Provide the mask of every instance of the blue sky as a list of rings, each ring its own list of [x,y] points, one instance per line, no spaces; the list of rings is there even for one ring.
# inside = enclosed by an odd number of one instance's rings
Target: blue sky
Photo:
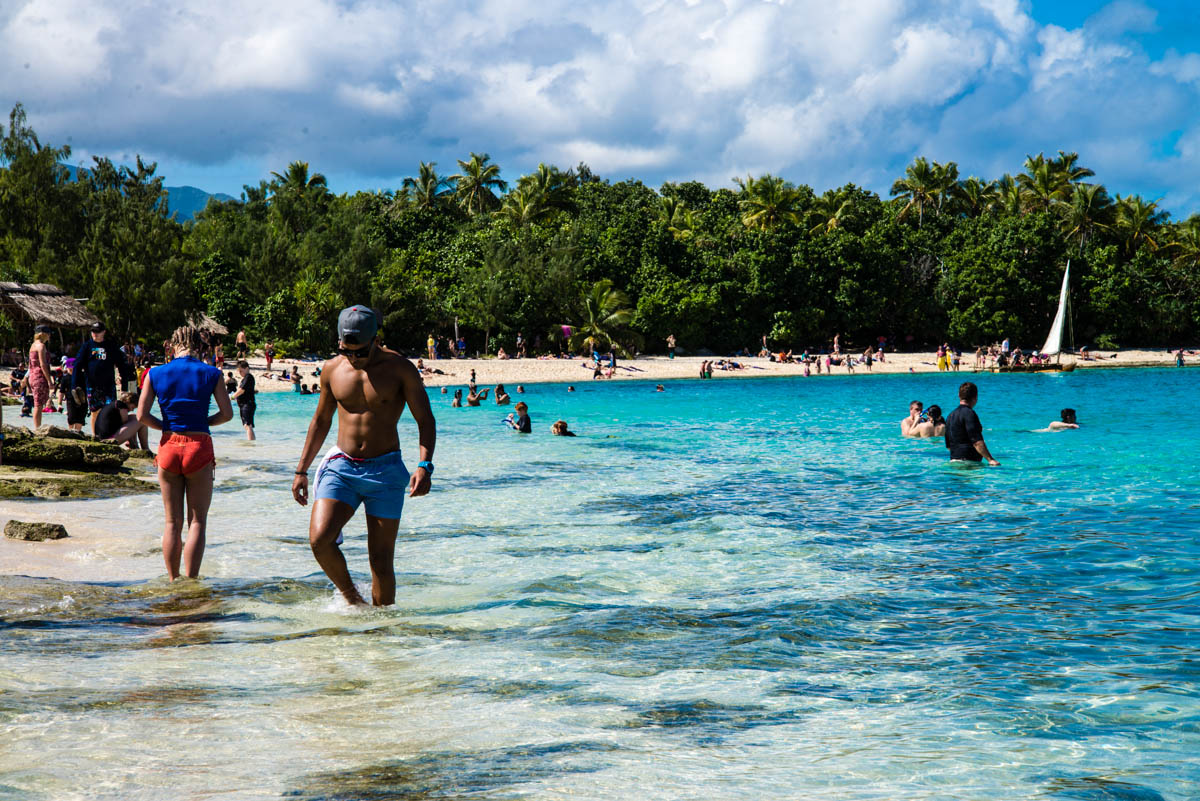
[[[512,178],[544,161],[569,167],[583,160],[607,179],[639,178],[655,188],[665,180],[699,179],[717,188],[746,173],[774,172],[819,190],[852,182],[883,193],[916,155],[959,162],[961,174],[994,177],[1019,170],[1025,154],[1073,149],[1113,193],[1146,195],[1180,217],[1200,210],[1200,14],[1180,0],[1089,3],[1067,0],[295,0],[158,2],[133,6],[123,0],[3,0],[0,11],[0,106],[21,101],[43,141],[71,144],[77,164],[96,154],[131,162],[136,153],[155,161],[170,185],[188,184],[233,194],[299,158],[326,175],[335,191],[394,188],[425,159],[449,175],[470,151],[488,152]]]

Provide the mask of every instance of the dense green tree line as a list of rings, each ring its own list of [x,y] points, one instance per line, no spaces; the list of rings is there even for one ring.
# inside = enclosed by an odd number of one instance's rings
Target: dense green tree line
[[[844,341],[863,345],[884,334],[904,348],[948,339],[964,347],[1008,336],[1025,345],[1039,345],[1055,309],[1063,268],[1071,259],[1077,340],[1102,344],[1174,344],[1191,338],[1200,318],[1200,215],[1178,223],[1141,196],[1111,196],[1073,152],[1028,157],[1020,173],[993,180],[959,176],[957,165],[916,158],[886,199],[852,184],[820,193],[769,174],[736,179],[735,188],[712,190],[698,182],[666,183],[657,192],[636,181],[608,182],[582,165],[566,170],[544,164],[509,186],[487,154],[471,154],[451,173],[426,162],[394,192],[333,195],[323,176],[297,161],[226,203],[213,202],[185,226],[170,218],[154,166],[119,167],[99,158],[74,182],[63,167],[70,149],[42,145],[17,106],[0,138],[0,280],[51,281],[83,297],[120,334],[154,337],[198,309],[292,352],[330,349],[336,310],[350,303],[367,301],[381,312],[388,342],[412,352],[421,351],[427,334],[465,330],[473,349],[511,347],[518,331],[547,349],[615,340],[626,349],[660,350],[669,332],[687,349],[755,349],[765,333],[776,347],[820,346],[840,332]]]

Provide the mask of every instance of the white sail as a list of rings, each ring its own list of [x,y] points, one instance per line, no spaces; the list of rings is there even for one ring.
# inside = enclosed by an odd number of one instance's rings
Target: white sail
[[[1044,356],[1058,355],[1062,350],[1062,343],[1064,328],[1067,322],[1069,312],[1068,308],[1069,296],[1069,260],[1064,275],[1057,313],[1049,332],[1047,339],[1040,352]]]

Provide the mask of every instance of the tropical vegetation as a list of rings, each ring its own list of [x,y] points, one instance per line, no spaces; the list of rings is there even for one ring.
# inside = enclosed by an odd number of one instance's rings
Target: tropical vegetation
[[[687,350],[755,350],[765,334],[774,348],[821,347],[839,332],[843,342],[867,344],[886,336],[900,348],[917,348],[948,339],[965,347],[1004,338],[1035,346],[1049,325],[1065,264],[1072,264],[1076,340],[1161,345],[1191,342],[1200,321],[1200,215],[1176,222],[1155,200],[1109,192],[1073,152],[1030,155],[1016,174],[961,177],[957,164],[916,157],[885,198],[851,184],[818,192],[775,175],[744,176],[717,190],[694,181],[648,187],[636,180],[606,181],[583,164],[567,169],[545,164],[509,183],[487,153],[469,153],[452,175],[425,161],[395,191],[336,194],[309,164],[297,160],[226,202],[215,201],[184,224],[170,215],[155,164],[120,166],[102,157],[71,176],[69,147],[42,144],[18,104],[0,131],[0,280],[56,283],[81,298],[121,336],[157,338],[189,314],[202,310],[232,329],[245,327],[256,340],[274,339],[284,352],[327,352],[334,343],[333,321],[339,307],[365,301],[379,310],[388,344],[417,354],[429,333],[464,332],[473,351],[511,350],[519,332],[539,350],[616,346],[623,351],[660,350],[669,333]]]

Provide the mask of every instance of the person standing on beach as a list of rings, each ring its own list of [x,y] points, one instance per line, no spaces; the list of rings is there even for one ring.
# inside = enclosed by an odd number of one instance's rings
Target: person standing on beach
[[[248,441],[255,441],[254,420],[256,409],[256,395],[255,380],[249,369],[248,361],[240,360],[236,365],[239,378],[236,384],[235,391],[231,397],[237,402],[239,409],[239,415]]]
[[[87,403],[91,414],[91,430],[95,433],[96,419],[101,409],[116,400],[117,392],[114,370],[119,371],[123,383],[134,381],[133,371],[121,350],[113,342],[106,340],[106,326],[100,321],[91,326],[90,340],[84,342],[76,361],[73,380],[73,388],[82,392],[86,386]]]
[[[49,327],[39,325],[35,330],[34,340],[28,354],[28,373],[30,390],[33,397],[33,425],[35,429],[41,426],[43,410],[50,398],[50,391],[53,381],[49,363],[49,352],[46,344],[50,338]]]
[[[361,503],[366,508],[367,542],[372,580],[372,601],[377,607],[395,603],[394,546],[407,488],[409,497],[425,496],[430,489],[437,428],[424,385],[410,360],[382,346],[378,338],[378,317],[370,308],[358,305],[343,309],[338,318],[339,353],[322,368],[320,398],[310,425],[292,486],[293,497],[302,506],[309,504],[308,471],[328,433],[335,409],[338,414],[337,443],[327,453],[315,474],[315,498],[310,519],[309,540],[315,559],[349,604],[366,604],[355,585],[340,547],[342,531]],[[406,405],[418,426],[420,459],[411,476],[401,458],[397,425]]]
[[[986,459],[989,465],[997,467],[1000,463],[991,456],[983,437],[981,423],[974,409],[978,399],[978,388],[973,382],[965,382],[959,386],[960,405],[946,418],[945,441],[952,461],[963,461],[978,462]]]
[[[235,344],[236,352],[238,360],[244,360],[249,352],[249,348],[248,339],[245,330],[241,329],[236,335]]]
[[[666,340],[668,356],[668,358],[673,360],[675,358],[676,344],[676,339],[673,334],[669,334]]]
[[[432,361],[437,359],[436,351],[436,342],[432,333],[429,333],[427,340],[427,350],[428,358]]]
[[[152,368],[147,375],[138,406],[137,419],[143,425],[163,432],[157,457],[158,475],[165,513],[162,549],[169,578],[173,581],[183,574],[191,578],[198,577],[205,547],[207,517],[212,497],[215,462],[210,426],[223,424],[233,418],[231,403],[220,370],[201,361],[197,356],[204,346],[200,331],[192,326],[183,326],[174,331],[171,341],[175,356],[171,362]],[[186,497],[188,536],[185,544],[181,537]],[[157,398],[162,419],[151,414]],[[218,412],[209,415],[210,403],[215,400]]]

